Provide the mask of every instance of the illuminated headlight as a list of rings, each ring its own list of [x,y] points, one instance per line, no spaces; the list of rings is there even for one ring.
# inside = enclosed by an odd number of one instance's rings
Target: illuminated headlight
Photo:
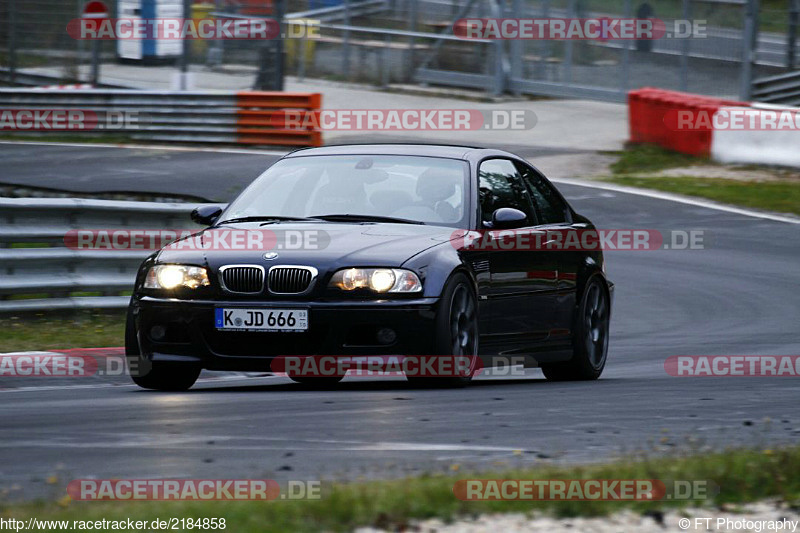
[[[414,293],[422,291],[422,285],[417,275],[412,271],[400,269],[375,269],[351,268],[336,272],[331,281],[330,286],[349,291],[360,289],[368,289],[380,293]]]
[[[209,286],[210,283],[206,269],[202,267],[183,265],[158,265],[153,267],[149,270],[144,284],[144,288],[151,289],[163,289],[168,290],[180,287],[194,289],[201,286]]]

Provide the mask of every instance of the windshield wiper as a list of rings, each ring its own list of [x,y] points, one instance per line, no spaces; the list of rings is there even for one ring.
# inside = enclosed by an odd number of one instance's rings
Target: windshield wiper
[[[312,218],[334,222],[377,222],[398,223],[424,225],[424,223],[419,221],[400,218],[372,215],[348,214],[331,214],[327,215],[316,215]]]
[[[286,221],[308,221],[314,219],[298,217],[278,216],[247,216],[245,217],[239,217],[226,220],[217,223],[216,225],[220,225],[230,223],[255,222],[263,222],[270,223]]]

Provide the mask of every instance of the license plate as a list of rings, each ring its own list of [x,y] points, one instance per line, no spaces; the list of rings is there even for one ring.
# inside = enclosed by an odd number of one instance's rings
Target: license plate
[[[216,308],[215,313],[215,325],[217,330],[244,331],[283,332],[303,332],[308,330],[308,310],[282,309]]]

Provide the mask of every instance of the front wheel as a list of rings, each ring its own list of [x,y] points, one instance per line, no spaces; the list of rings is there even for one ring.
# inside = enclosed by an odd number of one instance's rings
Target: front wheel
[[[477,368],[478,354],[478,339],[479,335],[477,303],[475,293],[467,276],[461,273],[456,273],[450,280],[445,287],[436,317],[436,336],[435,343],[436,355],[449,356],[462,356],[469,357],[469,366],[457,375],[445,377],[406,376],[408,380],[415,384],[433,386],[465,386],[470,382]]]
[[[610,303],[605,286],[598,276],[594,276],[587,284],[576,317],[576,324],[573,330],[573,357],[568,361],[540,365],[546,378],[553,381],[569,381],[594,380],[600,377],[604,368],[607,357],[609,333]]]
[[[199,366],[187,364],[153,362],[141,356],[133,318],[129,313],[126,325],[125,343],[126,357],[129,373],[134,383],[142,388],[163,391],[184,391],[190,389],[199,377],[201,370]]]

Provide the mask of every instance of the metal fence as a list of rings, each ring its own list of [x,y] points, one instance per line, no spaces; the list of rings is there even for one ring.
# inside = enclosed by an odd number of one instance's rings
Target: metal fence
[[[321,23],[321,39],[289,45],[288,71],[301,77],[334,77],[383,85],[390,83],[420,83],[482,89],[497,95],[504,92],[561,97],[579,97],[623,101],[628,91],[645,85],[730,98],[748,98],[753,75],[774,75],[791,69],[797,23],[793,8],[800,0],[773,0],[760,7],[756,0],[496,0],[394,0],[383,9],[362,17],[354,11],[338,10],[339,17]],[[558,40],[466,41],[453,35],[452,26],[459,18],[501,18],[657,18],[665,23],[666,36],[650,42],[623,40]]]
[[[140,250],[111,251],[74,249],[66,246],[69,231],[80,229],[200,229],[190,219],[189,214],[196,204],[180,204],[72,199],[22,199],[0,198],[0,290],[0,312],[36,311],[54,309],[85,308],[118,308],[127,306],[137,270],[143,259],[152,252]]]
[[[800,0],[341,0],[337,2],[306,0],[216,0],[204,3],[191,1],[192,8],[222,16],[270,17],[285,10],[284,28],[307,19],[321,22],[320,39],[287,39],[284,44],[287,72],[301,78],[321,77],[386,85],[392,83],[417,83],[480,89],[490,92],[623,100],[628,90],[650,86],[730,98],[748,98],[753,78],[771,77],[796,69],[798,51],[797,40]],[[85,81],[89,78],[90,43],[72,40],[65,31],[66,23],[79,14],[83,0],[0,0],[0,13],[6,13],[6,24],[0,24],[0,67],[15,66],[27,75],[57,72],[68,83]],[[562,40],[466,41],[453,36],[453,22],[459,18],[510,17],[540,18],[637,17],[647,16],[665,21],[668,35],[650,43],[615,40],[566,41]],[[187,49],[194,72],[213,71],[244,73],[256,79],[264,69],[263,43],[250,41],[191,42]],[[103,59],[107,66],[116,62],[116,42],[102,42]],[[701,32],[682,38],[677,20],[699,23]],[[252,5],[269,6],[255,12]]]

